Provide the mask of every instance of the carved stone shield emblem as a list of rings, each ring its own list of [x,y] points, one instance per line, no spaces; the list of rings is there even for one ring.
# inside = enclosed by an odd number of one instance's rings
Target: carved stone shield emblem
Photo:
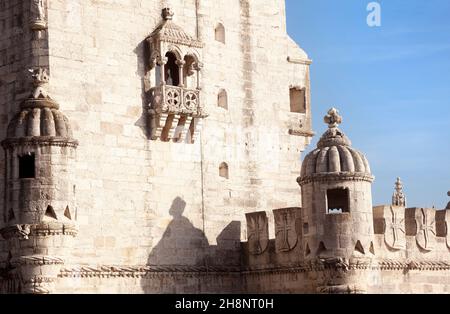
[[[255,255],[261,255],[266,251],[268,247],[269,241],[268,220],[266,212],[257,212],[257,213],[246,214],[247,223],[248,241],[249,250],[250,254]]]
[[[386,226],[385,235],[385,242],[388,247],[392,249],[397,250],[404,249],[406,246],[406,238],[404,212],[404,208],[402,207],[391,206],[388,212],[385,213],[385,222]]]
[[[299,216],[301,216],[296,213],[300,210],[297,208],[289,208],[285,209],[274,210],[275,225],[276,245],[276,250],[279,252],[288,252],[294,249],[298,243],[297,221]]]
[[[431,251],[434,249],[436,240],[435,212],[435,210],[431,209],[426,209],[420,208],[422,209],[417,209],[416,216],[417,229],[416,242],[420,248],[426,251]]]

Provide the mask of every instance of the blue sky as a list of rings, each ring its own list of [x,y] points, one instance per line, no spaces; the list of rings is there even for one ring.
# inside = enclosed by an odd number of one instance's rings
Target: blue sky
[[[376,179],[373,188],[374,205],[390,203],[396,177],[400,176],[404,182],[409,206],[445,208],[449,200],[447,193],[450,189],[450,18],[450,0],[421,1],[417,0],[390,0],[378,1],[381,5],[381,27],[370,28],[367,24],[367,6],[371,0],[286,0],[288,33],[308,54],[313,61],[311,70],[314,129],[318,134],[308,151],[314,148],[320,135],[325,131],[323,116],[330,107],[337,107],[344,118],[341,128],[351,139],[354,147],[362,151],[367,155]]]

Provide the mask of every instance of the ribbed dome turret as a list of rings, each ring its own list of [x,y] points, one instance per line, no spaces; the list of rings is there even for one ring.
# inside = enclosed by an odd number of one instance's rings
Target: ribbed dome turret
[[[317,149],[308,154],[304,159],[301,172],[301,176],[298,182],[308,181],[312,179],[316,176],[333,175],[339,174],[348,175],[357,174],[371,180],[373,180],[369,163],[364,154],[352,148],[350,140],[338,127],[342,120],[337,110],[333,108],[330,110],[325,118],[325,122],[329,125],[329,129],[324,133],[317,145]]]
[[[37,142],[41,141],[66,143],[77,146],[77,141],[74,140],[70,123],[67,117],[59,111],[59,106],[48,94],[46,87],[48,81],[48,77],[45,71],[42,71],[35,75],[35,88],[32,95],[21,104],[21,111],[9,122],[7,133],[7,138],[4,142],[5,145],[19,141],[30,141]]]

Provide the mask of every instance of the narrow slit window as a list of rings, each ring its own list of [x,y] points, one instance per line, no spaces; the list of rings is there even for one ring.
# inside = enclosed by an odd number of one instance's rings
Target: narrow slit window
[[[35,165],[35,155],[33,154],[27,154],[29,155],[19,156],[19,178],[22,179],[26,179],[35,178],[36,174]]]
[[[333,189],[327,191],[327,214],[338,214],[349,213],[350,211],[350,207],[349,190],[347,189]]]
[[[229,179],[229,168],[227,163],[222,163],[219,168],[219,173],[220,177],[227,179]]]
[[[227,92],[223,89],[219,91],[218,98],[218,107],[220,107],[224,109],[228,110],[228,97]]]
[[[291,112],[296,113],[306,113],[306,92],[304,88],[292,87],[294,88],[290,88],[290,108]]]
[[[224,44],[225,44],[226,39],[225,36],[225,28],[223,24],[219,23],[218,23],[215,29],[215,40]]]

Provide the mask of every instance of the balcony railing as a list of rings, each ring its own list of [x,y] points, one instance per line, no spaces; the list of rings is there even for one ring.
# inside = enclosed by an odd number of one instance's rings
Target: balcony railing
[[[151,119],[151,136],[152,140],[160,139],[163,141],[169,141],[193,143],[198,136],[202,125],[202,121],[207,115],[201,102],[200,95],[200,90],[194,90],[168,85],[151,88],[151,101],[149,105],[149,112]]]
[[[202,118],[206,117],[203,107],[200,100],[200,91],[198,90],[186,89],[186,88],[167,85],[151,88],[151,98],[152,100],[150,105],[153,112],[157,114],[169,114],[190,116],[196,118]]]

